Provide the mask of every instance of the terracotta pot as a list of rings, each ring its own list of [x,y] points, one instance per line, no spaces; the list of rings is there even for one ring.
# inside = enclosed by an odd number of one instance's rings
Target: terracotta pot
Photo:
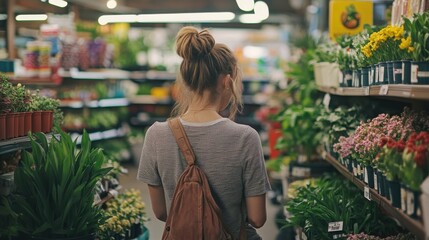
[[[6,139],[6,114],[0,114],[0,140],[2,140]]]
[[[50,111],[49,114],[49,124],[50,128],[49,126],[49,132],[52,131],[53,125],[53,111]]]
[[[40,122],[42,122],[41,115],[41,111],[35,111],[34,113],[33,111],[32,118],[32,132],[41,132],[42,123]]]
[[[14,127],[14,135],[15,139],[17,137],[19,137],[19,114],[17,113],[13,113],[15,114]]]
[[[25,112],[24,117],[24,134],[27,135],[29,131],[30,133],[32,130],[32,116],[33,112]]]
[[[47,133],[51,131],[51,125],[50,116],[50,112],[48,111],[42,111],[41,116],[41,130],[43,133]]]
[[[6,116],[6,139],[10,139],[15,137],[14,133],[15,123],[15,113],[8,113]]]
[[[18,136],[24,136],[25,134],[24,129],[25,117],[25,113],[23,112],[19,112],[17,116],[18,116]]]

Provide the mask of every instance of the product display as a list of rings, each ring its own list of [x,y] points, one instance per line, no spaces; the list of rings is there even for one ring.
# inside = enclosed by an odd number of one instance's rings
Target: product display
[[[272,188],[267,194],[267,222],[256,232],[264,239],[415,240],[425,239],[429,232],[429,79],[429,0],[359,1],[348,0],[306,1],[225,1],[167,1],[154,5],[150,0],[132,1],[98,1],[90,6],[78,0],[57,1],[7,1],[0,9],[0,239],[49,239],[134,240],[161,239],[166,225],[157,219],[152,210],[146,183],[135,180],[147,129],[157,122],[165,122],[173,113],[185,92],[178,83],[182,80],[182,58],[175,46],[175,36],[183,26],[193,25],[198,29],[208,29],[218,43],[225,43],[234,55],[243,81],[239,89],[234,86],[232,99],[241,94],[240,110],[233,121],[255,128],[261,140],[266,169]],[[207,57],[198,55],[189,61],[212,64]],[[202,54],[213,55],[213,49],[197,49]],[[233,103],[219,115],[227,117]],[[222,88],[217,95],[224,97]]]

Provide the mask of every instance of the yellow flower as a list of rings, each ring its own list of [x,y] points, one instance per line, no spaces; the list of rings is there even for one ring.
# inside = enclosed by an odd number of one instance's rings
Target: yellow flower
[[[401,40],[401,44],[399,46],[400,49],[408,49],[410,47],[411,43],[411,37],[406,37],[408,38],[402,38]]]
[[[413,52],[414,51],[414,47],[409,47],[407,51],[409,52]]]

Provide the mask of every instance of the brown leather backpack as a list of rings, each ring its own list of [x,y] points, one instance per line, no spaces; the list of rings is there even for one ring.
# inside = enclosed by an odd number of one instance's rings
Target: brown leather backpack
[[[231,235],[227,230],[222,222],[220,210],[212,195],[207,178],[203,171],[195,164],[195,155],[181,123],[177,117],[168,121],[170,127],[176,139],[178,145],[188,164],[177,183],[162,238],[164,240],[170,239],[181,240],[220,240],[233,239]]]

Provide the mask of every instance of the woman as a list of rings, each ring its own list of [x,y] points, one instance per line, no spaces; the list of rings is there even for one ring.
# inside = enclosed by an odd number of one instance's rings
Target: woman
[[[248,239],[261,239],[254,228],[259,228],[263,226],[266,220],[266,211],[265,194],[270,188],[266,172],[261,144],[258,133],[249,126],[238,124],[227,118],[222,117],[220,113],[225,112],[228,106],[229,116],[232,119],[238,110],[241,102],[242,83],[236,60],[232,52],[226,45],[216,43],[213,37],[207,30],[199,31],[193,27],[184,27],[178,33],[176,39],[176,51],[183,60],[180,66],[180,75],[178,79],[179,93],[173,116],[179,116],[197,158],[196,164],[206,173],[212,192],[213,196],[221,210],[223,222],[236,239],[238,237],[241,223],[246,220]],[[148,184],[152,207],[156,217],[162,221],[166,220],[176,184],[181,174],[187,165],[180,152],[171,131],[166,122],[156,122],[147,131],[143,147],[138,174],[138,179]]]

